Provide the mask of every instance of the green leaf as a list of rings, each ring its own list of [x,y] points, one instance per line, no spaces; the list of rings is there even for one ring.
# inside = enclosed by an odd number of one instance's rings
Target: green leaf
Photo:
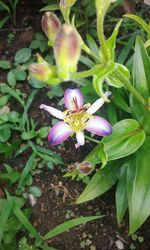
[[[109,122],[113,125],[116,124],[118,119],[117,118],[117,112],[116,107],[112,102],[108,105],[107,110],[107,114]]]
[[[28,98],[25,105],[24,111],[22,116],[21,123],[21,124],[24,129],[26,123],[29,124],[28,113],[28,111],[34,99],[37,92],[37,90],[33,90],[28,97]]]
[[[150,36],[150,28],[148,24],[140,17],[136,15],[132,14],[125,14],[124,17],[127,17],[135,21],[146,31],[149,36]]]
[[[42,53],[47,49],[47,45],[46,41],[42,39],[43,40],[40,39],[38,40],[33,40],[30,45],[30,47],[32,50],[35,49],[39,49]],[[38,39],[37,37],[36,39]]]
[[[15,140],[12,144],[0,143],[0,153],[4,154],[5,156],[5,158],[7,158],[12,155],[13,152],[17,150],[20,145],[21,141],[19,140]]]
[[[125,163],[121,168],[119,179],[119,181],[117,185],[116,194],[116,202],[117,218],[118,224],[120,224],[122,220],[126,210],[128,204],[127,197],[126,174],[127,169],[128,165]]]
[[[143,129],[141,129],[138,122],[134,120],[130,119],[126,119],[119,122],[113,126],[113,133],[109,136],[105,137],[102,141],[103,142],[105,146],[104,149],[108,156],[108,160],[113,160],[117,159],[122,158],[131,154],[135,152],[143,143],[145,139],[145,133]]]
[[[1,221],[0,226],[0,243],[2,240],[3,236],[7,223],[9,217],[12,211],[14,204],[14,199],[10,199],[10,200],[6,202],[1,211],[0,216],[0,223]]]
[[[150,64],[150,60],[147,53],[146,48],[145,50],[144,45],[140,37],[138,36],[136,40],[134,57],[133,76],[133,83],[135,88],[139,91],[142,96],[147,100],[150,95],[150,76],[149,72]]]
[[[15,111],[11,111],[13,112],[8,113],[8,121],[14,123],[20,122],[19,121],[20,115],[21,114]]]
[[[133,84],[136,89],[144,98],[147,102],[148,104],[148,99],[150,95],[150,76],[149,72],[150,64],[150,60],[148,56],[147,52],[144,47],[143,43],[140,37],[137,37],[136,41],[134,57],[133,74]],[[140,105],[138,101],[137,101],[132,95],[130,100],[131,102],[131,106],[133,114],[140,123],[143,123],[143,119],[145,124],[143,124],[145,128],[145,125],[148,121],[148,125],[146,125],[146,132],[149,133],[150,131],[149,125],[149,121],[146,120],[149,119],[149,113],[145,106]]]
[[[129,210],[129,214],[130,228],[129,233],[132,234],[141,226],[148,217],[150,214],[150,184],[149,186],[150,180],[150,169],[149,165],[150,159],[150,137],[147,137],[144,144],[143,145],[137,152],[133,161],[131,161],[129,168],[129,170],[132,174],[132,178],[128,173],[128,179],[130,183],[128,193]],[[133,178],[133,182],[131,182],[132,180]]]
[[[31,56],[31,49],[27,48],[23,48],[18,51],[17,52],[15,55],[15,58],[14,59],[16,64],[20,64],[25,62],[29,60]]]
[[[4,130],[0,130],[0,142],[4,142],[8,141],[9,137],[10,139],[11,133],[10,129],[2,129]]]
[[[34,88],[35,88],[39,89],[44,87],[45,85],[43,82],[38,80],[31,76],[28,82],[29,82],[30,85]]]
[[[104,144],[104,148],[105,152],[108,156],[108,161],[117,159],[125,157],[135,152],[143,143],[145,139],[145,134],[144,130],[141,129],[138,122],[134,120],[130,119],[126,119],[119,122],[113,126],[113,133],[100,141]],[[85,159],[86,161],[90,161],[93,165],[100,163],[101,161],[100,157],[98,157],[99,152],[101,145],[97,145],[89,154]]]
[[[22,212],[17,203],[16,203],[14,208],[13,211],[16,216],[21,223],[30,233],[37,241],[41,241],[41,237],[36,230],[32,225],[28,219],[23,212]]]
[[[82,193],[77,200],[77,202],[75,203],[79,204],[87,201],[92,200],[101,195],[111,188],[116,182],[118,178],[119,174],[119,170],[121,166],[121,164],[115,162],[113,163],[109,164],[108,163],[106,167],[97,171],[97,172],[92,178],[90,182],[86,187]]]
[[[87,223],[87,222],[95,220],[104,217],[102,216],[92,216],[90,217],[84,217],[72,219],[63,223],[58,226],[57,226],[50,231],[45,235],[43,236],[43,240],[47,240],[52,238],[62,233],[67,230],[72,228],[81,224]]]
[[[107,164],[108,156],[104,149],[104,145],[105,146],[101,141],[98,146],[94,148],[94,149],[85,159],[85,161],[89,161],[93,164],[91,165],[94,165],[101,162],[102,163],[101,168],[102,168]]]
[[[36,197],[40,197],[41,196],[41,192],[40,188],[39,188],[36,186],[31,186],[29,189],[29,191],[32,195]]]
[[[33,49],[39,49],[41,45],[41,42],[43,41],[37,40],[33,40],[30,45],[30,48]]]
[[[42,11],[50,11],[59,10],[59,5],[57,4],[50,4],[52,5],[48,5],[46,6],[39,10]]]
[[[37,32],[35,35],[35,39],[40,41],[44,41],[45,39],[45,37],[41,32]]]
[[[24,81],[26,78],[26,72],[24,70],[17,68],[13,71],[15,76],[15,77],[17,81]]]
[[[124,86],[124,84],[122,80],[122,76],[123,77],[128,80],[130,78],[130,74],[127,68],[124,66],[120,64],[115,63],[117,64],[115,64],[115,69],[107,75],[105,79],[108,85],[109,84],[111,86],[113,86],[117,88],[120,88]]]
[[[118,92],[120,91],[112,91],[113,98],[111,99],[114,104],[121,109],[128,113],[131,113],[131,109],[127,103],[126,102],[124,96],[123,97],[121,93]]]
[[[19,181],[21,175],[22,174],[18,172],[9,166],[10,165],[4,164],[5,168],[7,172],[8,173],[0,173],[0,178],[4,180],[8,180],[10,184],[13,184]]]
[[[2,8],[2,9],[6,10],[9,14],[10,16],[11,14],[11,12],[9,6],[2,1],[0,1],[0,5]]]
[[[98,95],[99,95],[104,98],[104,100],[108,101],[104,94],[103,89],[103,84],[106,77],[111,73],[112,73],[115,67],[115,63],[113,62],[109,63],[111,64],[105,65],[105,64],[100,67],[99,72],[97,75],[94,75],[93,82],[93,84],[94,88]]]
[[[120,53],[119,53],[117,62],[121,64],[125,64],[126,60],[128,59],[132,52],[132,48],[135,40],[136,34],[133,34],[126,43],[120,51]]]
[[[43,159],[47,162],[51,162],[55,164],[62,163],[60,164],[64,164],[64,163],[60,156],[59,155],[54,153],[54,152],[47,149],[43,148],[39,146],[33,146],[35,145],[31,142],[29,142],[29,144],[34,152]]]
[[[82,55],[81,55],[79,60],[85,65],[89,67],[90,69],[93,65],[94,67],[94,62],[90,59],[89,58]]]
[[[0,20],[0,29],[2,29],[2,28],[9,19],[11,17],[8,16],[6,16]]]
[[[27,144],[23,145],[21,145],[21,147],[16,151],[15,156],[16,157],[21,154],[29,148],[29,145]]]
[[[98,46],[95,41],[93,37],[92,36],[88,34],[87,37],[87,42],[89,46],[89,47],[93,52],[95,56],[95,58],[96,56],[99,61],[99,55],[98,57],[99,53],[99,49]]]
[[[116,38],[118,34],[119,29],[122,22],[122,18],[117,24],[110,38],[105,41],[109,55],[109,61],[113,60],[114,61],[115,57],[114,59],[115,55],[114,52],[116,45]],[[100,56],[103,58],[103,54],[101,49],[100,52]],[[101,60],[103,61],[103,59]]]
[[[35,153],[32,153],[32,154],[28,160],[21,174],[20,180],[18,184],[18,186],[19,188],[23,186],[29,175],[34,166],[35,157]]]
[[[99,158],[100,157],[102,164],[101,168],[102,168],[106,165],[108,160],[108,156],[105,151],[104,146],[104,144],[102,143],[100,143],[100,149],[98,153]]]
[[[32,130],[28,132],[24,132],[21,134],[21,138],[24,140],[29,140],[36,137],[37,136],[37,132],[33,130]]]
[[[9,71],[9,73],[7,75],[7,80],[10,85],[14,87],[15,87],[16,83],[16,78],[13,70]]]
[[[11,65],[9,61],[5,60],[0,60],[0,68],[5,69],[10,69],[11,67]]]
[[[39,137],[42,138],[43,138],[47,137],[49,129],[50,128],[46,126],[42,128],[37,132]]]
[[[0,99],[0,108],[6,105],[8,101],[10,98],[10,96],[8,95],[3,95],[5,96],[1,96]]]
[[[18,100],[23,107],[24,107],[24,101],[21,97],[21,92],[17,89],[13,89],[10,87],[4,84],[1,86],[0,85],[1,89],[2,94],[3,93],[8,94],[12,96],[17,100]]]

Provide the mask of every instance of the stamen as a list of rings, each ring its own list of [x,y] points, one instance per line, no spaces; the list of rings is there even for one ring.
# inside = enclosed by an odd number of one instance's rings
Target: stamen
[[[75,106],[75,110],[78,111],[80,110],[77,102],[77,98],[75,97],[74,96],[73,101]]]

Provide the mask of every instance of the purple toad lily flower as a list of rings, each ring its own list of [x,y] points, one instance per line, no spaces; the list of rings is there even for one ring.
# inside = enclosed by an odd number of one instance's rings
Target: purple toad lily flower
[[[63,120],[54,125],[50,131],[48,137],[49,142],[53,145],[57,145],[61,143],[67,139],[67,138],[75,133],[76,135],[77,142],[74,146],[77,148],[85,144],[84,131],[85,129],[90,132],[100,136],[104,136],[108,135],[112,133],[112,126],[108,121],[101,117],[92,115],[105,103],[104,98],[99,98],[91,105],[88,103],[84,105],[83,102],[83,95],[79,89],[66,89],[64,96],[65,107],[68,109],[63,112],[45,104],[40,104],[40,108],[45,110],[55,117]],[[105,97],[108,97],[112,92],[105,92]]]

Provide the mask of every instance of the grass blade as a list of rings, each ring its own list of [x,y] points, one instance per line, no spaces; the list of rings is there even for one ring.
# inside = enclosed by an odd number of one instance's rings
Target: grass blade
[[[10,199],[10,200],[6,202],[1,211],[0,218],[0,241],[2,240],[3,236],[3,234],[5,230],[9,216],[12,210],[14,203],[14,199]]]
[[[72,219],[61,224],[57,226],[48,232],[43,238],[45,240],[51,239],[52,238],[62,233],[67,230],[84,223],[94,220],[104,217],[102,216],[93,216],[89,217],[84,217],[73,219]]]
[[[42,240],[40,236],[36,230],[32,225],[28,219],[18,206],[19,205],[15,204],[14,210],[13,210],[15,215],[21,223],[30,233],[37,241],[41,241]]]
[[[26,164],[25,167],[22,172],[21,177],[19,182],[18,187],[21,187],[28,176],[33,167],[35,158],[35,155],[37,154],[33,153],[32,154]]]

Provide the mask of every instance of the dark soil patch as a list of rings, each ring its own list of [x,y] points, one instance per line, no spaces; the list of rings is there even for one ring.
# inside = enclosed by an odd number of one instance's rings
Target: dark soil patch
[[[138,250],[150,250],[150,235],[149,237],[150,227],[148,221],[136,235],[144,237],[144,242],[140,243],[133,241],[128,235],[128,220],[127,216],[119,227],[117,224],[115,212],[115,199],[114,190],[109,191],[108,193],[97,199],[80,205],[75,204],[76,199],[83,189],[83,185],[65,178],[61,172],[61,168],[56,166],[54,171],[43,170],[40,176],[35,177],[35,184],[42,189],[42,197],[37,200],[37,204],[33,210],[33,224],[41,234],[44,234],[54,227],[68,219],[84,216],[88,216],[101,214],[106,216],[96,221],[90,222],[85,225],[82,225],[59,236],[50,241],[49,244],[61,250],[93,249],[100,250],[117,250],[116,243],[117,240],[121,240],[123,243],[126,250],[130,249],[131,244],[134,244]],[[63,202],[64,192],[59,192],[57,188],[61,181],[61,184],[68,193]]]

